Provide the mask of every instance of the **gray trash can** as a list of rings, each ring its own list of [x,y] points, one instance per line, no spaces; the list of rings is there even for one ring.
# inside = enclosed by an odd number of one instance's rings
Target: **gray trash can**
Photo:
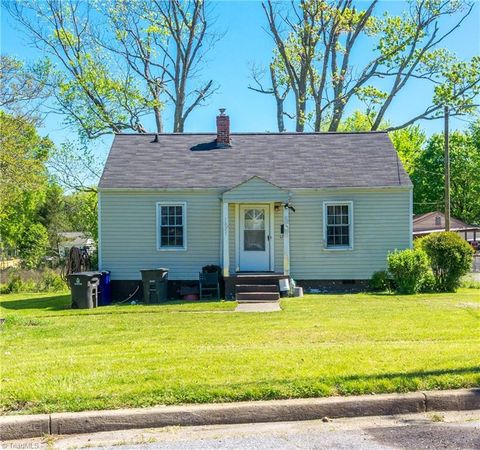
[[[68,275],[71,292],[72,302],[72,309],[86,309],[98,307],[98,290],[101,274],[98,272],[81,272]]]
[[[145,269],[141,270],[144,298],[144,302],[147,304],[157,304],[168,300],[168,268],[159,268],[157,269]]]

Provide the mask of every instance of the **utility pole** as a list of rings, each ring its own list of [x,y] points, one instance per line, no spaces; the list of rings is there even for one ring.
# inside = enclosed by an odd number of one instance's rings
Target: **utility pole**
[[[449,108],[446,104],[444,107],[444,128],[444,145],[445,157],[444,155],[445,165],[444,169],[445,171],[445,191],[444,195],[445,209],[445,231],[450,231],[450,167],[449,144]]]

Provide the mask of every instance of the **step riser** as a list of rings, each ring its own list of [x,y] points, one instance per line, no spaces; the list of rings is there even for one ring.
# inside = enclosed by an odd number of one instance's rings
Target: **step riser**
[[[269,277],[253,277],[243,276],[241,277],[236,277],[234,283],[235,281],[235,285],[263,285],[261,286],[270,285],[278,285],[279,281],[279,278]]]
[[[237,303],[240,304],[244,304],[261,303],[276,303],[279,301],[277,300],[237,300]]]
[[[236,285],[236,291],[237,293],[242,292],[271,292],[278,293],[279,291],[279,286],[277,285],[250,285],[244,284],[246,285]]]
[[[238,292],[236,295],[236,299],[239,301],[278,301],[280,297],[278,293],[270,292]]]

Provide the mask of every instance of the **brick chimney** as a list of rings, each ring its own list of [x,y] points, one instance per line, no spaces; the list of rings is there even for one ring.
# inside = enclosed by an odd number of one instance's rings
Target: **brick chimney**
[[[225,114],[225,108],[219,108],[220,114],[216,117],[217,133],[217,137],[216,142],[219,147],[230,147],[230,121],[229,116]]]

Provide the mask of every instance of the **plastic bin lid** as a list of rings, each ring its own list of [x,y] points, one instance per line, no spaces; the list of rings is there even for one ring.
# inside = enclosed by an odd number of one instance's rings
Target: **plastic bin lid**
[[[78,272],[69,274],[68,276],[73,277],[73,276],[92,277],[97,277],[101,275],[101,272],[93,271],[89,271],[87,272]]]

